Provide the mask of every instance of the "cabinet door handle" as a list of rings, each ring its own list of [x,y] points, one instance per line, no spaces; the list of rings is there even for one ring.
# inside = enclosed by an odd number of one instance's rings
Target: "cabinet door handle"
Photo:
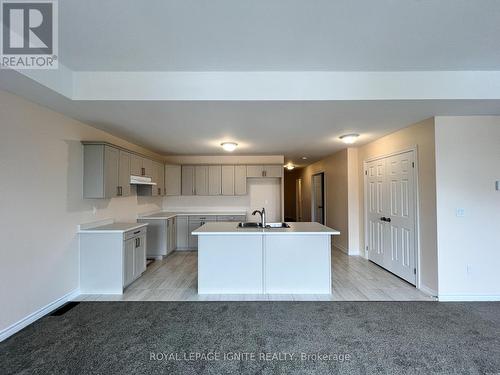
[[[145,176],[145,169],[143,166],[141,169],[141,175],[144,176]]]
[[[140,233],[140,230],[133,233],[135,234],[133,235],[138,234]]]

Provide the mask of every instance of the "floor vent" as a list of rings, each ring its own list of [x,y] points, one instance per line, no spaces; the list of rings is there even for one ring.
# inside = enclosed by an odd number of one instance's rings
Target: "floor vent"
[[[81,302],[69,302],[65,304],[51,313],[50,316],[59,316],[63,315],[70,310],[79,304]]]

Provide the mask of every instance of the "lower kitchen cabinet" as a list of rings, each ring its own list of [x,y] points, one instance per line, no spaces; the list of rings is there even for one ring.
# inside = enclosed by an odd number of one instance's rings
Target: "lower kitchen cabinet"
[[[177,216],[176,230],[177,236],[177,250],[187,250],[189,249],[188,242],[188,216]]]
[[[99,231],[80,232],[80,293],[85,294],[122,294],[124,289],[143,274],[146,269],[147,226],[125,232],[113,231]]]

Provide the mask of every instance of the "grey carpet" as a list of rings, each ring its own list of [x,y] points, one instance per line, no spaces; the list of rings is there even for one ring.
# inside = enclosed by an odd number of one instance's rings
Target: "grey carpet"
[[[392,374],[500,374],[500,303],[373,302],[100,302],[84,302],[60,316],[46,316],[0,344],[0,374],[159,374],[163,373],[196,374],[328,374],[332,373],[359,374],[387,373]],[[180,356],[195,353],[218,352],[222,359],[225,354],[235,352],[255,353],[256,360],[237,360],[193,361],[162,359],[158,353],[176,353]],[[278,352],[294,353],[293,361],[262,360],[260,353],[274,353]],[[311,353],[331,354],[330,360],[303,360],[297,356]],[[342,362],[335,355],[350,354],[350,360]],[[157,360],[150,360],[151,353],[155,353]]]

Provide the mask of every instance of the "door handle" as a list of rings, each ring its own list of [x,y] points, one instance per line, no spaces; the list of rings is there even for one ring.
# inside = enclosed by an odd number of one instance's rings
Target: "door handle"
[[[391,218],[381,217],[380,220],[385,222],[389,222],[390,223],[392,221]]]

